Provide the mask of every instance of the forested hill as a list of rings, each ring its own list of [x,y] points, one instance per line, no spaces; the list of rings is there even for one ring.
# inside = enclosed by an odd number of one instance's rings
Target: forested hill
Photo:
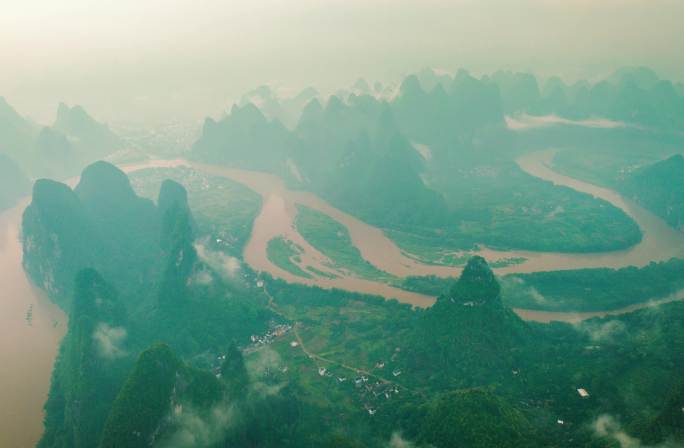
[[[73,294],[72,286],[74,277],[79,270],[90,267],[95,268],[125,293],[133,290],[145,281],[156,281],[160,272],[159,262],[160,218],[155,206],[151,201],[137,197],[133,191],[126,175],[117,168],[105,162],[97,162],[84,170],[79,183],[74,190],[63,184],[47,180],[38,180],[34,185],[32,202],[24,213],[22,228],[24,251],[24,266],[34,282],[45,287],[58,302],[68,307],[68,300]]]
[[[447,294],[440,296],[435,304],[422,314],[407,342],[408,360],[411,370],[430,372],[431,381],[435,384],[458,378],[459,383],[450,386],[467,387],[495,381],[511,369],[515,369],[516,355],[533,338],[534,332],[511,310],[502,304],[499,283],[484,259],[475,255],[469,260],[460,277]]]
[[[643,167],[628,175],[619,187],[630,197],[662,218],[672,226],[684,232],[684,156],[678,154],[669,158],[648,166]]]
[[[85,169],[75,190],[57,182],[43,179],[35,183],[32,202],[25,211],[22,229],[26,269],[32,279],[69,313],[69,326],[54,367],[52,383],[46,407],[45,431],[39,446],[55,448],[88,448],[96,446],[135,446],[128,443],[137,440],[145,446],[167,412],[170,397],[182,402],[188,412],[183,417],[192,421],[192,406],[212,416],[211,404],[223,397],[223,390],[234,391],[230,378],[242,381],[229,362],[225,364],[232,373],[221,385],[209,369],[217,353],[241,353],[228,349],[234,341],[246,342],[250,335],[263,333],[273,314],[265,306],[265,300],[221,265],[225,257],[206,248],[198,253],[194,220],[184,187],[169,179],[162,183],[157,204],[137,196],[124,173],[109,163],[98,162]],[[205,368],[201,371],[184,366],[175,356],[192,358]],[[144,436],[137,436],[126,429],[131,425]],[[149,397],[125,391],[142,389]],[[168,347],[154,346],[161,339]]]

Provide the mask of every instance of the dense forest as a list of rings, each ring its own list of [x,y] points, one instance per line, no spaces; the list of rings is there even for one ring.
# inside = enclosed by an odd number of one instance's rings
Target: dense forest
[[[149,166],[129,174],[101,158],[117,153],[127,143],[80,108],[60,104],[54,125],[40,128],[0,99],[0,211],[32,194],[21,221],[23,266],[31,281],[68,314],[68,327],[54,364],[40,448],[141,447],[546,447],[672,447],[684,445],[682,403],[684,363],[684,261],[679,257],[635,267],[526,272],[527,251],[557,252],[556,256],[618,256],[646,240],[637,219],[609,201],[532,176],[518,160],[556,140],[565,144],[549,162],[566,174],[582,172],[586,181],[612,187],[681,231],[682,156],[674,155],[682,139],[673,131],[683,123],[682,93],[647,69],[624,69],[599,82],[568,84],[555,77],[542,82],[531,74],[503,72],[477,77],[463,70],[451,75],[426,70],[404,77],[396,88],[361,81],[326,98],[310,87],[286,99],[264,86],[247,93],[219,119],[208,118],[181,166]],[[370,262],[344,219],[345,213],[395,244],[407,267],[452,269],[447,276],[389,273]],[[298,241],[279,234],[263,241],[265,260],[300,281],[292,283],[253,268],[246,259],[261,211],[275,196]],[[225,168],[267,172],[283,183],[270,190],[219,173]],[[617,313],[583,320],[523,319],[524,312]],[[328,287],[333,278],[391,289],[369,289],[379,296]],[[338,209],[336,217],[283,196],[311,195]],[[565,122],[520,130],[515,127],[550,115]],[[420,307],[397,301],[391,291],[421,296]],[[598,117],[621,124],[604,128],[577,124]],[[55,180],[73,176],[85,165],[74,187]],[[301,261],[312,253],[322,261],[318,269]],[[522,273],[495,275],[495,270],[519,266]],[[487,261],[483,248],[504,254]],[[653,141],[664,144],[659,150],[643,151]]]
[[[24,219],[27,270],[70,312],[69,327],[54,369],[41,447],[194,446],[312,446],[383,446],[411,441],[417,446],[614,446],[611,435],[593,430],[608,420],[634,436],[656,443],[680,438],[668,390],[680,388],[683,367],[682,303],[674,303],[616,318],[594,319],[575,326],[559,323],[547,325],[522,321],[508,306],[499,282],[483,258],[471,257],[459,279],[454,279],[433,306],[425,310],[370,296],[287,283],[255,275],[243,264],[238,277],[219,268],[196,243],[207,223],[195,220],[186,190],[173,180],[162,181],[157,203],[141,198],[133,191],[126,175],[111,165],[99,162],[86,168],[76,189],[55,182],[39,181]],[[644,284],[658,272],[677,272],[677,261],[638,270],[599,272],[588,280],[595,283],[610,275]],[[524,281],[550,295],[554,284],[573,284],[582,272],[561,279],[542,274],[527,276]],[[576,389],[588,390],[589,398],[581,398]],[[107,257],[95,257],[94,248]]]
[[[171,1],[0,0],[0,448],[684,448],[684,0],[285,0]]]
[[[621,186],[621,190],[648,209],[660,216],[674,228],[684,231],[684,156],[678,154],[667,159],[641,168],[630,174]]]

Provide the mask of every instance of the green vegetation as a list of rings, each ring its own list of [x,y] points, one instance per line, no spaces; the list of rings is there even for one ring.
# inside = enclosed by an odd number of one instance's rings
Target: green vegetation
[[[684,156],[678,154],[667,159],[639,169],[628,175],[620,190],[663,219],[674,228],[684,231]]]
[[[453,279],[434,276],[433,274],[429,276],[409,276],[403,279],[401,286],[403,289],[429,295],[436,297],[445,294],[449,289],[453,283]]]
[[[625,249],[639,242],[642,236],[637,225],[620,209],[587,195],[526,175],[514,162],[516,142],[504,121],[505,103],[525,104],[523,99],[502,99],[498,84],[515,85],[517,81],[506,82],[504,73],[495,80],[485,77],[478,79],[463,70],[433,83],[434,90],[427,91],[415,75],[404,78],[397,95],[388,102],[366,95],[344,98],[333,96],[324,104],[313,99],[303,110],[298,125],[290,130],[268,119],[252,104],[236,107],[218,122],[208,120],[191,156],[201,160],[275,173],[301,188],[313,191],[337,207],[387,232],[405,251],[431,263],[450,265],[463,264],[464,258],[454,254],[481,244],[502,249],[573,252],[592,252]],[[380,274],[362,267],[362,262],[349,258],[353,272],[373,277]],[[345,257],[352,256],[336,247],[327,249]]]
[[[159,190],[164,179],[171,179],[181,183],[187,188],[189,201],[198,229],[199,235],[208,236],[222,249],[235,256],[240,256],[251,234],[252,225],[261,207],[261,196],[240,184],[222,177],[208,176],[190,168],[180,167],[178,168],[153,168],[137,171],[131,174],[131,183],[136,192],[144,197],[154,198]]]
[[[584,140],[565,147],[554,156],[553,163],[554,171],[594,184],[620,190],[625,180],[641,168],[653,164],[670,157],[674,154],[681,152],[681,142],[671,138],[648,135],[644,135],[614,131],[604,131],[601,138]]]
[[[631,416],[626,423],[631,428],[666,414],[667,387],[675,381],[666,377],[660,363],[683,367],[682,304],[671,304],[663,314],[641,313],[610,320],[596,320],[579,326],[526,324],[502,304],[498,282],[482,258],[473,257],[456,283],[429,310],[416,310],[393,301],[336,290],[322,290],[265,278],[268,301],[257,288],[245,295],[196,260],[185,267],[187,255],[170,248],[169,262],[160,284],[159,308],[126,319],[121,311],[130,308],[93,272],[82,277],[46,409],[46,432],[40,447],[103,446],[184,446],[190,433],[199,446],[299,447],[304,446],[385,446],[399,434],[420,446],[430,444],[437,447],[498,445],[529,446],[578,443],[607,447],[587,429],[597,416],[621,409]],[[164,246],[188,249],[187,209],[177,185],[167,183],[159,201],[172,233],[158,241]],[[129,329],[125,345],[115,345],[126,354],[92,364],[98,355],[85,322],[102,322]],[[88,403],[91,390],[97,390],[97,412],[91,413],[88,425],[69,416],[77,403]],[[600,399],[591,402],[576,397],[575,387],[584,386]],[[637,377],[642,378],[627,400],[619,392]],[[672,433],[664,416],[660,425],[653,438]],[[652,354],[662,361],[641,365],[633,359]],[[266,320],[270,320],[268,335],[250,343],[246,335],[264,335]],[[241,415],[234,425],[225,425],[224,415]],[[555,421],[560,416],[569,423],[562,432]],[[194,281],[204,272],[213,280]],[[154,339],[169,343],[148,348]],[[165,291],[175,290],[172,300]]]
[[[556,271],[509,275],[503,279],[504,299],[509,306],[530,309],[550,311],[598,311],[618,309],[635,304],[666,297],[684,289],[684,260],[673,259],[666,262],[652,263],[642,268],[630,267],[619,269],[610,269],[606,268]]]
[[[137,447],[389,447],[576,446],[612,448],[621,441],[597,430],[600,422],[613,418],[627,434],[655,446],[671,438],[679,443],[684,355],[684,302],[674,302],[628,314],[571,324],[525,322],[509,306],[554,310],[585,310],[622,306],[656,296],[664,297],[684,287],[684,260],[672,260],[640,268],[583,270],[507,276],[500,283],[483,257],[469,257],[459,279],[428,277],[393,278],[364,260],[344,226],[324,214],[301,207],[294,224],[308,242],[331,260],[333,269],[439,296],[431,308],[421,309],[378,297],[288,283],[255,273],[239,260],[261,202],[258,195],[234,183],[184,168],[151,170],[135,174],[133,186],[149,199],[139,197],[123,172],[102,161],[86,168],[76,189],[48,180],[37,181],[22,227],[26,269],[32,280],[69,311],[69,327],[54,368],[40,448]],[[364,94],[309,103],[293,131],[267,118],[255,106],[241,105],[219,121],[208,120],[192,156],[279,173],[291,159],[310,188],[334,204],[386,230],[406,252],[436,264],[463,264],[462,251],[481,243],[496,247],[581,252],[625,248],[639,241],[640,231],[624,213],[604,202],[526,175],[513,163],[514,146],[502,112],[527,105],[525,95],[535,91],[529,77],[476,78],[461,72],[437,79],[428,92],[417,77],[407,77],[395,98],[386,102]],[[301,248],[282,237],[268,241],[268,258],[297,276],[328,275],[301,264]],[[648,115],[640,102],[634,121],[664,126],[673,115]],[[64,110],[59,130],[85,120],[81,110]],[[546,107],[565,87],[554,81],[535,107]],[[65,144],[57,132],[43,131],[40,139],[46,149]],[[640,86],[645,105],[660,86]],[[626,100],[620,81],[613,81],[616,95]],[[662,200],[663,187],[656,183],[654,197]],[[420,154],[412,147],[413,140],[426,146]],[[500,265],[522,261],[516,258],[497,260]],[[514,95],[518,81],[529,88]],[[497,85],[507,85],[503,98]]]
[[[149,201],[135,196],[125,175],[111,165],[99,163],[85,170],[75,191],[59,183],[45,180],[36,184],[32,203],[25,213],[23,231],[27,269],[38,284],[44,285],[53,299],[61,302],[70,313],[69,326],[54,367],[53,378],[47,404],[46,429],[39,447],[96,447],[107,416],[136,355],[155,341],[163,340],[181,356],[204,358],[203,353],[215,353],[224,350],[230,340],[247,341],[250,335],[262,333],[273,315],[265,306],[266,298],[243,283],[238,272],[224,271],[224,263],[215,270],[195,251],[193,221],[182,186],[172,181],[164,181],[157,207]],[[107,281],[93,269],[82,270],[91,263],[108,274]],[[212,253],[215,257],[226,259],[226,255]]]
[[[77,272],[85,268],[94,268],[117,287],[125,300],[129,299],[146,276],[148,281],[154,281],[160,272],[159,241],[160,217],[153,203],[135,195],[125,174],[113,166],[104,162],[98,162],[85,169],[77,187],[73,190],[63,184],[48,180],[39,180],[34,185],[32,202],[23,213],[22,234],[24,249],[24,266],[34,282],[44,286],[60,305],[68,309],[73,295],[73,281]],[[120,281],[126,278],[136,281]]]
[[[166,416],[173,404],[171,398],[182,364],[171,351],[168,346],[159,345],[151,348],[141,354],[130,376],[127,380],[114,403],[102,436],[102,441],[99,446],[103,448],[109,447],[113,448],[121,446],[134,447],[147,447],[154,436],[154,432],[160,425],[161,420]]]
[[[466,243],[456,244],[451,248],[449,240],[445,241],[442,235],[436,234],[431,237],[426,235],[418,235],[402,231],[390,229],[384,229],[385,235],[393,241],[407,256],[414,257],[424,263],[438,265],[461,267],[465,265],[470,255],[463,253],[463,249],[473,249],[472,245],[466,247]]]
[[[68,333],[62,345],[54,368],[50,392],[46,405],[45,431],[38,447],[58,446],[80,448],[97,446],[98,438],[113,401],[131,362],[128,353],[128,342],[126,338],[128,323],[125,309],[115,290],[94,271],[85,269],[77,274],[74,300],[69,322]]]
[[[490,391],[479,389],[452,392],[440,398],[428,414],[425,425],[422,429],[420,439],[435,446],[464,446],[476,448],[497,447],[531,447],[538,446],[539,441],[533,427],[521,411],[517,410],[503,399]]]
[[[414,313],[409,305],[387,300],[380,297],[366,296],[339,290],[325,290],[297,285],[292,285],[276,280],[269,280],[268,289],[281,311],[290,320],[304,323],[299,332],[308,349],[317,353],[321,353],[338,365],[346,363],[371,372],[375,372],[375,363],[385,360],[387,366],[376,372],[380,375],[389,375],[393,366],[391,359],[395,345],[399,342],[398,335],[410,328]],[[283,357],[294,350],[288,345],[284,346]],[[343,372],[347,377],[354,372]]]
[[[298,206],[295,222],[296,229],[309,243],[332,261],[335,268],[347,271],[361,278],[383,281],[392,281],[393,277],[375,267],[363,258],[358,250],[353,244],[346,227],[328,216],[322,213],[304,206]]]
[[[444,229],[444,239],[448,241],[452,238],[467,238],[473,244],[479,243],[499,249],[523,249],[539,251],[582,252],[595,252],[621,249],[632,246],[641,240],[641,233],[638,225],[621,210],[610,204],[566,187],[561,187],[526,174],[511,162],[499,162],[465,167],[456,175],[449,172],[440,173],[433,181],[435,186],[443,192],[452,212],[450,221],[458,225]]]
[[[291,241],[280,236],[269,241],[267,245],[267,256],[269,260],[277,266],[294,275],[305,278],[311,278],[311,275],[303,270],[298,263],[301,263],[300,255],[303,249]]]
[[[524,349],[531,334],[523,321],[508,308],[503,306],[500,295],[500,286],[483,258],[475,256],[470,259],[459,279],[446,294],[440,296],[435,304],[421,315],[414,330],[407,339],[407,369],[415,370],[430,366],[429,383],[455,388],[470,387],[486,381],[495,382],[503,373],[505,368],[515,362],[515,353],[512,348]],[[424,350],[429,341],[433,347],[429,350]]]
[[[316,268],[311,266],[307,266],[306,269],[317,276],[325,278],[330,278],[328,279],[336,278],[336,276],[331,273],[327,272],[324,272]]]

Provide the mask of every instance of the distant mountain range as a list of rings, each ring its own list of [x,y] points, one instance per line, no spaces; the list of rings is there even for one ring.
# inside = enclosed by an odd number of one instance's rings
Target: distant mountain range
[[[59,105],[55,122],[52,126],[41,126],[23,117],[6,102],[5,98],[0,97],[0,154],[15,161],[25,174],[34,178],[41,177],[62,178],[75,175],[88,163],[106,156],[123,147],[123,142],[105,125],[96,121],[80,106],[70,107],[62,103]]]
[[[30,193],[31,184],[28,178],[17,164],[11,159],[4,154],[0,154],[0,211],[1,211],[14,205],[17,199]]]
[[[645,67],[619,69],[605,79],[595,83],[581,80],[569,85],[557,77],[551,77],[542,83],[534,75],[527,73],[497,72],[490,77],[500,90],[505,112],[509,114],[525,113],[533,115],[546,115],[553,114],[565,118],[577,120],[600,117],[636,125],[666,130],[680,130],[684,124],[684,96],[681,84],[674,84],[670,81],[659,78],[656,73]]]
[[[410,233],[425,238],[448,235],[461,250],[479,242],[503,248],[558,250],[554,242],[567,241],[562,250],[583,251],[598,249],[581,235],[589,225],[578,221],[559,225],[566,228],[543,226],[540,235],[512,243],[510,235],[526,235],[508,227],[527,221],[539,226],[560,203],[583,204],[584,212],[599,206],[588,198],[555,188],[556,197],[535,205],[532,210],[552,209],[533,220],[523,209],[541,198],[534,191],[549,187],[520,172],[514,161],[527,137],[508,128],[508,114],[556,114],[576,119],[599,116],[646,126],[673,127],[679,118],[677,105],[684,100],[677,94],[666,90],[667,83],[645,69],[623,70],[595,85],[583,82],[569,87],[557,78],[548,80],[542,88],[534,75],[504,72],[478,78],[461,69],[454,75],[427,70],[405,77],[398,88],[389,93],[386,87],[359,80],[352,88],[326,98],[307,90],[294,99],[280,101],[275,91],[264,86],[251,93],[219,120],[207,119],[202,133],[189,156],[200,161],[274,173],[294,188],[313,191],[337,207],[379,227]],[[610,207],[595,212],[614,214],[628,238],[610,244],[610,249],[627,248],[640,238],[636,226],[629,228],[629,217]],[[295,126],[289,113],[287,126],[280,121],[287,104],[292,111],[296,102],[302,109]],[[657,92],[667,96],[664,115],[654,115],[645,105],[660,102]],[[515,196],[506,204],[495,202],[508,195]],[[566,219],[584,216],[568,213]],[[497,182],[488,181],[488,176],[496,176]],[[617,233],[601,241],[612,240]],[[520,207],[511,207],[514,200]]]
[[[413,141],[431,145],[433,164],[457,158],[460,152],[499,150],[500,135],[507,133],[500,97],[496,86],[488,81],[475,79],[463,71],[444,89],[440,85],[430,92],[424,90],[415,76],[407,77],[395,97],[384,97],[380,85],[372,89],[363,79],[357,82],[351,91],[332,96],[323,103],[311,90],[304,91],[293,100],[280,104],[272,91],[266,88],[261,88],[247,96],[224,117],[218,121],[207,119],[201,136],[194,146],[192,156],[204,161],[272,172],[280,175],[292,183],[319,192],[333,203],[356,211],[367,220],[379,224],[401,220],[414,224],[426,224],[426,219],[434,224],[443,218],[444,202],[441,195],[426,185],[421,176],[426,160],[416,151]],[[308,99],[295,126],[284,126],[279,119],[292,101],[301,104]],[[418,209],[424,209],[427,213],[414,213]]]

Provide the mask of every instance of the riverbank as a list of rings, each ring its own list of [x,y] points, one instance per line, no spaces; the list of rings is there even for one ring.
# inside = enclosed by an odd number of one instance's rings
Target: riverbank
[[[22,269],[22,249],[20,239],[21,217],[29,199],[23,199],[16,207],[0,213],[0,284],[2,288],[0,306],[0,381],[0,447],[35,447],[43,431],[43,408],[49,390],[52,367],[58,351],[59,344],[66,331],[67,316],[46,297],[45,293],[32,285]]]
[[[126,167],[126,171],[134,171],[141,168],[187,166],[205,173],[229,178],[246,186],[262,196],[264,205],[254,223],[250,239],[243,253],[244,259],[255,271],[264,272],[288,282],[383,296],[419,307],[429,306],[436,300],[433,296],[411,292],[377,281],[361,279],[350,274],[336,277],[314,274],[318,271],[328,272],[327,258],[313,247],[296,231],[295,220],[298,206],[305,206],[330,217],[348,229],[350,239],[363,258],[382,271],[397,277],[419,276],[456,277],[460,274],[461,268],[426,264],[405,253],[379,229],[369,225],[334,207],[311,192],[289,190],[279,177],[267,173],[213,166],[182,160],[152,161],[139,165]],[[629,266],[643,266],[651,262],[684,256],[684,235],[671,228],[661,219],[613,191],[558,174],[552,168],[554,149],[528,153],[516,161],[522,170],[531,175],[602,199],[623,210],[634,220],[643,232],[643,240],[628,250],[596,253],[559,253],[520,251],[497,251],[482,247],[476,253],[490,260],[505,259],[525,259],[521,263],[505,265],[494,269],[499,274],[519,273],[605,267],[617,268]],[[299,257],[312,267],[309,277],[298,276],[277,266],[269,260],[267,248],[269,241],[277,238],[284,238],[294,242],[303,249]],[[525,319],[546,322],[553,320],[575,321],[608,314],[620,314],[634,311],[634,305],[627,308],[603,312],[585,313],[564,312],[550,313],[519,309],[515,311]]]

